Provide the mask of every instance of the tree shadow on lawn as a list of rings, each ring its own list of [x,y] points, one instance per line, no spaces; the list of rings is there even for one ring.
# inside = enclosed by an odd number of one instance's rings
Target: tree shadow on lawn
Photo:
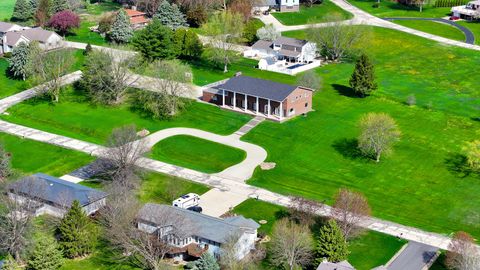
[[[337,91],[340,95],[352,98],[359,98],[361,97],[357,95],[352,88],[344,85],[336,84],[332,84],[333,89]]]
[[[465,178],[471,175],[478,177],[479,176],[479,172],[477,172],[471,169],[467,163],[467,157],[464,155],[456,153],[450,153],[445,160],[445,165],[447,166],[447,170],[451,172],[454,175],[459,178]]]
[[[345,158],[354,159],[360,159],[369,160],[368,158],[364,156],[358,147],[358,140],[354,138],[349,139],[345,138],[341,139],[340,139],[333,142],[332,147]]]

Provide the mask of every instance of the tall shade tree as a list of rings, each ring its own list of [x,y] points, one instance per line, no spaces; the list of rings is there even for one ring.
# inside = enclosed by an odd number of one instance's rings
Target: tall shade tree
[[[231,0],[229,4],[229,10],[234,13],[237,13],[242,15],[244,19],[244,21],[248,21],[251,17],[252,16],[253,0]]]
[[[258,29],[256,34],[258,38],[258,39],[263,40],[269,41],[273,41],[280,37],[281,35],[281,33],[277,30],[273,24],[268,24]]]
[[[287,269],[292,270],[298,267],[303,267],[311,263],[312,259],[313,241],[308,227],[303,224],[297,224],[287,219],[282,219],[275,224],[270,245],[270,261],[272,265],[276,267],[276,269]]]
[[[37,10],[36,8],[35,16],[35,20],[37,25],[40,26],[44,26],[48,21],[50,14],[50,9],[51,5],[49,0],[39,0]]]
[[[445,262],[447,267],[451,269],[460,270],[467,270],[480,269],[480,253],[475,243],[475,241],[468,233],[460,231],[460,232],[455,233],[449,245],[448,250],[446,254],[446,258]]]
[[[317,238],[317,244],[316,248],[317,258],[316,262],[321,263],[325,259],[331,262],[339,262],[347,259],[349,254],[348,245],[343,235],[341,230],[338,226],[335,220],[329,220],[326,224],[321,227]]]
[[[116,43],[126,43],[130,41],[133,36],[133,30],[130,23],[130,19],[124,9],[120,9],[116,15],[115,19],[111,27],[111,32],[110,30],[109,36],[110,40],[111,40]]]
[[[91,99],[95,103],[110,105],[117,105],[123,102],[129,86],[133,84],[135,81],[133,74],[128,69],[129,59],[119,61],[115,61],[115,57],[111,51],[103,50],[93,50],[88,53],[85,61],[85,65],[80,84],[88,93]]]
[[[176,46],[178,57],[185,59],[195,59],[200,58],[203,52],[203,45],[200,40],[197,34],[191,30],[185,29],[179,29],[175,31],[173,39]]]
[[[336,195],[335,200],[332,211],[332,215],[337,221],[343,234],[346,239],[350,239],[354,237],[359,235],[363,230],[360,226],[362,219],[371,216],[371,211],[368,202],[364,195],[358,192],[350,191],[346,189],[340,189]]]
[[[11,163],[11,154],[7,152],[3,145],[0,144],[0,183],[12,174]]]
[[[301,73],[297,79],[297,83],[298,85],[310,88],[314,90],[320,90],[322,83],[321,77],[313,70],[310,70],[305,72]]]
[[[35,245],[35,247],[27,263],[27,269],[38,270],[54,270],[58,269],[63,265],[64,261],[62,254],[56,241],[52,237],[48,237],[44,236],[39,238]]]
[[[58,227],[59,243],[65,256],[69,258],[73,258],[83,256],[89,254],[92,250],[95,244],[96,238],[96,231],[93,224],[85,213],[80,204],[79,201],[75,200],[68,211],[62,219]]]
[[[158,119],[163,119],[170,118],[176,115],[179,111],[183,109],[187,103],[186,97],[192,97],[193,91],[191,84],[192,80],[190,67],[177,60],[172,60],[170,61],[157,61],[151,64],[146,75],[150,77],[151,79],[150,85],[154,86],[155,91],[140,91],[137,95],[136,106],[147,113]]]
[[[355,27],[350,24],[342,22],[345,18],[335,13],[334,14],[326,16],[326,21],[330,21],[332,26],[316,28],[312,26],[307,31],[307,39],[312,42],[316,43],[319,50],[324,56],[333,61],[339,61],[344,57],[355,47],[357,47],[361,44],[363,40],[368,38],[369,32],[364,28]]]
[[[185,15],[182,13],[176,4],[170,4],[167,0],[163,0],[159,6],[154,18],[159,20],[163,25],[171,29],[175,30],[182,27],[188,27]]]
[[[362,153],[367,156],[372,157],[378,162],[379,162],[382,155],[391,152],[394,143],[398,141],[400,138],[401,133],[394,119],[387,114],[383,113],[368,113],[361,118],[359,123],[360,135],[358,138],[358,146]]]
[[[12,17],[13,20],[26,21],[32,18],[34,14],[35,9],[34,8],[31,0],[16,0],[13,12]]]
[[[211,47],[210,51],[211,59],[218,64],[223,64],[224,73],[228,72],[228,66],[237,54],[233,49],[237,46],[234,43],[241,40],[244,26],[243,17],[237,13],[227,12],[220,12],[212,15],[207,23],[203,26],[206,36],[208,36]]]
[[[468,166],[472,169],[476,171],[480,171],[480,140],[473,140],[475,141],[467,142],[463,148],[463,151],[465,155],[467,162]]]
[[[66,74],[73,64],[74,60],[73,51],[69,49],[59,49],[53,51],[40,53],[34,60],[34,64],[33,79],[36,84],[42,84],[42,88],[41,90],[50,96],[53,102],[58,102],[59,100],[60,94],[65,82],[61,77]]]
[[[1,269],[4,270],[21,270],[23,269],[17,261],[8,253],[4,260],[3,259],[3,264]]]
[[[356,62],[355,66],[354,71],[349,82],[351,87],[358,96],[364,97],[371,94],[371,92],[377,89],[377,83],[375,82],[375,78],[374,65],[366,54],[362,54]]]
[[[208,12],[206,7],[201,5],[197,5],[188,9],[186,15],[187,23],[192,27],[199,27],[203,25],[208,19]]]
[[[144,11],[150,17],[154,16],[154,15],[157,11],[159,6],[163,1],[164,0],[136,0],[136,4],[138,9]]]
[[[48,26],[52,28],[59,33],[59,34],[64,35],[71,31],[72,29],[79,28],[80,26],[80,20],[79,16],[75,13],[69,10],[65,10],[56,13],[50,18],[47,24]]]
[[[148,26],[141,30],[136,33],[132,41],[132,44],[135,49],[140,52],[143,58],[149,62],[152,62],[159,59],[173,59],[176,55],[177,51],[175,45],[173,41],[173,34],[172,30],[161,24],[160,20],[154,19]]]
[[[9,65],[9,70],[14,77],[20,78],[24,80],[27,78],[28,73],[29,49],[29,45],[25,42],[21,42],[18,46],[14,47],[12,51],[12,55],[10,59],[8,59]]]

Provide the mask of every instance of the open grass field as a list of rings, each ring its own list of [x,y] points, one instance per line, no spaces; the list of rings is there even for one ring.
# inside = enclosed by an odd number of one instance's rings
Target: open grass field
[[[384,264],[406,243],[394,237],[370,231],[357,238],[350,241],[349,246],[351,253],[348,260],[357,270],[368,270],[380,265]],[[233,209],[233,212],[255,220],[256,222],[266,219],[267,223],[261,226],[258,231],[265,234],[271,234],[275,221],[288,215],[286,209],[282,207],[253,199],[249,199],[244,202]],[[266,269],[270,269],[267,262],[261,265]]]
[[[449,90],[444,86],[458,82],[454,74],[446,75],[449,70],[446,66],[457,66],[465,60],[459,61],[466,52],[428,42],[429,54],[425,53],[422,61],[414,60],[413,45],[419,51],[423,51],[423,41],[400,33],[375,28],[375,41],[370,51],[377,66],[379,87],[379,94],[363,99],[355,98],[349,93],[348,80],[352,70],[352,64],[329,65],[316,70],[323,77],[324,89],[314,97],[314,111],[307,116],[280,124],[265,122],[242,138],[263,147],[269,152],[268,161],[276,162],[275,170],[257,172],[249,183],[285,194],[297,194],[332,203],[332,198],[339,188],[348,188],[362,192],[367,196],[375,216],[404,224],[442,233],[464,230],[476,236],[480,236],[480,217],[477,213],[480,203],[476,195],[480,190],[480,179],[478,175],[465,173],[461,153],[462,144],[478,137],[480,123],[472,119],[437,110],[431,110],[418,106],[410,107],[387,97],[394,97],[402,91],[422,91],[427,94],[428,88],[435,89],[438,99],[434,103],[442,101],[446,109],[448,103],[463,96],[460,92],[448,94]],[[356,149],[356,139],[359,133],[357,125],[359,118],[367,112],[385,112],[396,120],[403,135],[401,141],[395,146],[393,154],[384,158],[379,164],[361,157]],[[436,61],[428,56],[439,52],[444,51],[441,57],[452,59],[434,68],[428,61]],[[478,98],[473,92],[468,100],[478,102]],[[380,48],[379,44],[390,44],[384,49]],[[401,43],[410,54],[399,48]],[[469,107],[470,116],[477,112]],[[472,63],[466,66],[476,66]],[[418,81],[420,85],[414,86]]]
[[[411,7],[400,4],[396,1],[390,0],[381,1],[379,8],[374,8],[373,5],[378,1],[374,0],[349,0],[348,2],[357,7],[371,14],[381,18],[384,17],[422,17],[439,18],[443,17],[448,16],[450,12],[450,8],[446,7],[437,8],[429,5],[425,5],[422,12],[420,12],[418,7]]]
[[[89,43],[93,45],[106,46],[108,45],[108,42],[98,33],[97,33],[90,31],[89,27],[96,25],[98,23],[94,22],[82,21],[80,25],[80,28],[76,29],[73,34],[69,34],[64,38],[69,41],[76,42]]]
[[[329,1],[325,0],[326,1],[321,1],[321,4],[315,4],[311,7],[304,5],[300,5],[300,12],[275,12],[271,13],[275,18],[279,20],[282,24],[287,25],[299,25],[315,23],[319,23],[328,21],[327,15],[330,15],[334,13],[338,13],[339,14],[346,19],[349,19],[353,16],[348,12],[343,10],[336,5]]]
[[[25,81],[13,79],[8,77],[7,73],[9,65],[9,62],[4,58],[0,58],[0,99],[14,94],[20,92],[29,88],[29,83]]]
[[[151,158],[168,163],[207,173],[215,173],[220,172],[227,168],[240,162],[245,159],[246,153],[242,150],[214,142],[191,136],[183,135],[178,135],[167,138],[157,143],[152,149],[150,155]]]
[[[463,32],[456,28],[452,26],[446,24],[430,21],[422,21],[416,20],[412,21],[400,20],[395,20],[394,23],[398,24],[414,29],[435,35],[441,36],[449,39],[461,41],[465,41],[465,36]]]
[[[251,117],[222,110],[214,106],[193,102],[189,104],[185,110],[170,120],[156,120],[139,112],[135,111],[127,104],[115,107],[96,105],[90,104],[84,94],[68,87],[61,96],[59,104],[52,104],[48,99],[42,98],[32,99],[9,109],[11,115],[3,115],[4,119],[43,130],[99,144],[103,144],[114,128],[133,124],[139,129],[146,129],[152,132],[171,127],[193,127],[221,134],[229,134],[235,131],[248,121]]]
[[[11,155],[12,168],[21,175],[25,175],[40,172],[55,176],[61,176],[89,163],[94,159],[89,155],[55,146],[21,138],[9,135],[4,133],[0,133],[0,143]]]
[[[12,15],[14,6],[16,1],[14,0],[4,0],[0,1],[0,21],[9,20],[11,20],[10,19]]]

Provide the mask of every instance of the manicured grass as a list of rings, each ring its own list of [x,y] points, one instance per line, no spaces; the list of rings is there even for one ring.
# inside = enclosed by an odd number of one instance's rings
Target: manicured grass
[[[414,29],[435,35],[443,37],[454,40],[465,41],[465,36],[463,32],[456,28],[452,26],[445,24],[432,21],[425,21],[415,20],[411,21],[403,20],[395,20],[394,23],[398,24]]]
[[[340,15],[346,19],[349,19],[353,16],[348,12],[343,10],[336,5],[329,1],[327,0],[321,2],[321,4],[315,4],[311,7],[303,5],[300,6],[300,12],[275,12],[271,13],[275,18],[279,20],[282,24],[287,25],[299,25],[315,23],[319,23],[328,21],[327,16],[336,13]]]
[[[114,128],[126,125],[135,124],[138,129],[146,129],[152,132],[171,127],[188,127],[197,128],[220,134],[229,134],[234,132],[250,119],[250,116],[240,114],[223,110],[213,106],[195,102],[190,103],[185,110],[170,120],[156,120],[139,112],[135,111],[127,104],[115,107],[96,105],[91,105],[83,93],[68,87],[61,96],[59,104],[52,104],[48,99],[40,98],[28,100],[9,109],[10,115],[1,115],[5,120],[36,128],[42,130],[100,144],[104,143]]]
[[[381,18],[386,17],[420,17],[441,18],[450,15],[450,8],[446,7],[436,8],[429,5],[425,5],[422,12],[420,12],[418,7],[411,7],[400,4],[397,2],[392,0],[388,0],[380,1],[380,5],[377,9],[372,6],[378,1],[374,0],[349,0],[348,2],[357,7],[371,14]]]
[[[4,58],[0,58],[0,98],[8,97],[9,96],[17,93],[27,89],[29,88],[29,83],[25,81],[21,80],[12,79],[7,76],[7,71],[9,66],[9,62]]]
[[[165,139],[157,143],[151,150],[150,157],[157,160],[199,171],[207,173],[215,173],[220,172],[229,167],[241,162],[246,157],[246,153],[242,150],[214,142],[191,136],[181,135],[177,135]]]
[[[357,238],[353,239],[349,242],[349,247],[350,253],[348,260],[357,270],[369,270],[375,267],[386,264],[401,248],[407,241],[397,239],[396,237],[391,236],[372,231],[369,231]]]
[[[456,21],[457,24],[464,26],[470,30],[474,35],[475,39],[475,43],[476,45],[480,45],[480,22],[478,21]]]
[[[350,254],[348,260],[357,270],[368,270],[386,263],[401,247],[405,242],[394,237],[371,231],[369,231],[364,234],[350,241],[349,246]],[[249,199],[232,209],[234,213],[253,219],[258,223],[261,219],[268,221],[257,230],[261,233],[271,234],[273,226],[277,220],[287,216],[288,212],[285,208],[280,206],[253,199]],[[264,263],[265,269],[269,269],[267,263]]]
[[[445,270],[450,269],[445,266],[445,252],[442,252],[438,258],[433,264],[430,268],[430,270]]]
[[[14,6],[16,1],[14,0],[3,0],[1,1],[0,2],[0,20],[2,21],[6,20],[10,20],[10,19],[12,15]]]
[[[9,135],[4,133],[0,133],[0,142],[11,155],[12,168],[20,174],[30,174],[40,172],[55,176],[61,176],[89,163],[94,159],[86,154],[85,154],[51,145],[21,138]]]
[[[105,12],[113,11],[117,10],[122,7],[121,6],[120,4],[111,0],[105,0],[107,1],[103,1],[100,3],[98,2],[87,6],[86,13],[92,15],[100,15]]]
[[[80,27],[74,31],[74,33],[66,36],[66,40],[70,41],[75,42],[89,43],[93,45],[106,46],[108,45],[108,42],[98,33],[90,31],[89,27],[96,25],[97,23],[94,22],[82,21]]]

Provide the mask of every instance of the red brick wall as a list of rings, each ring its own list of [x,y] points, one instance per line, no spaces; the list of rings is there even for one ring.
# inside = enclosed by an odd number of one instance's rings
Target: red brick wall
[[[308,112],[312,110],[312,101],[313,91],[307,90],[302,88],[298,88],[292,92],[286,99],[283,103],[283,105],[285,112],[285,117],[288,116],[291,109],[294,109],[296,115],[290,115],[293,116],[302,114]]]

